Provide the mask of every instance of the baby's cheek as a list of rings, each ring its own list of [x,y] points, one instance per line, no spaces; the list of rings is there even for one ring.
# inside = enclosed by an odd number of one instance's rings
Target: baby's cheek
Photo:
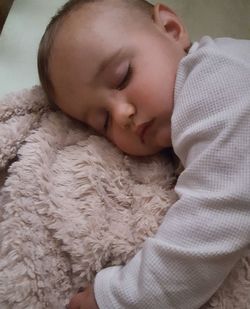
[[[141,152],[140,146],[133,135],[128,132],[129,131],[122,130],[119,128],[115,129],[113,129],[111,133],[110,131],[109,139],[116,147],[127,154],[134,155],[139,155],[138,151]]]
[[[130,137],[130,139],[126,134],[119,132],[119,130],[116,131],[118,132],[113,132],[113,133],[110,138],[110,141],[115,145],[122,151],[126,153],[131,154],[132,149],[136,148],[135,147],[133,140],[134,139]]]

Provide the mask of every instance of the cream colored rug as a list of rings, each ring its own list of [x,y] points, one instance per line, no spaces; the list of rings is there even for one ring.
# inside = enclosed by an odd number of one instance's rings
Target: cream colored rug
[[[99,270],[110,265],[123,264],[130,260],[142,246],[145,239],[154,235],[168,209],[176,199],[173,187],[176,177],[170,159],[159,155],[141,160],[126,156],[104,139],[95,135],[82,125],[73,121],[58,111],[50,111],[40,87],[35,88],[5,97],[0,103],[0,171],[3,179],[5,168],[9,166],[4,184],[0,192],[0,309],[11,308],[18,309],[63,308],[67,303],[72,293],[85,283],[92,280]],[[243,309],[250,308],[250,250],[238,263],[223,285],[204,308]]]

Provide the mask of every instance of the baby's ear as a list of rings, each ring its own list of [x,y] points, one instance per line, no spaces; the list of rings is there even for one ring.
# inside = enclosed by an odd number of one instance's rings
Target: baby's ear
[[[181,20],[176,14],[176,13],[167,6],[163,4],[156,4],[154,7],[153,14],[153,18],[156,25],[168,35],[172,37],[174,40],[178,41],[182,44],[184,49],[188,48],[190,44],[189,37],[184,25]]]

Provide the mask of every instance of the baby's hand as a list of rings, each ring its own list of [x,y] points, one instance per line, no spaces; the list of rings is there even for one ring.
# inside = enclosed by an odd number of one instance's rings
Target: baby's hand
[[[68,306],[66,307],[69,309],[98,309],[97,302],[96,304],[93,288],[91,285],[89,286],[82,291],[84,292],[79,292],[72,297]]]

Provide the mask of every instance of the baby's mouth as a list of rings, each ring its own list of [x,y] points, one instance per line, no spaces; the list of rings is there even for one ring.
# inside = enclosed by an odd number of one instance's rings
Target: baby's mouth
[[[154,120],[151,120],[142,124],[137,127],[136,132],[138,135],[140,139],[143,144],[145,143],[145,135],[146,133],[150,127],[153,121]]]

